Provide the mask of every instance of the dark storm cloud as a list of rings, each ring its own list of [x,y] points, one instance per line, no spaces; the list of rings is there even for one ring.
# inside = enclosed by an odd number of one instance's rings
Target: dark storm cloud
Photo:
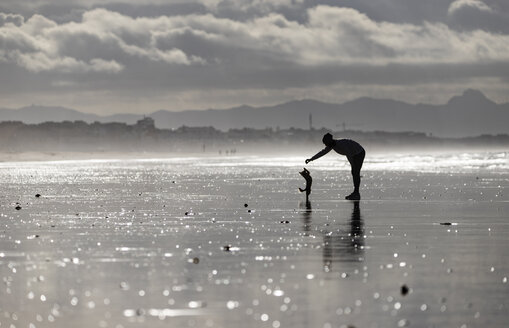
[[[478,0],[455,0],[450,6],[448,10],[448,22],[453,28],[465,30],[472,30],[481,29],[498,33],[509,33],[509,14],[504,12],[494,10],[493,8]]]

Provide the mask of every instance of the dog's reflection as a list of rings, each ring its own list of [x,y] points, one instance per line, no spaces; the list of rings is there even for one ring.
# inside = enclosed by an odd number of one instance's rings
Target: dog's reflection
[[[299,204],[299,208],[303,209],[302,214],[302,218],[303,226],[304,236],[309,236],[312,226],[311,227],[312,221],[312,217],[311,219],[312,211],[311,203],[308,199],[306,202],[300,202]]]

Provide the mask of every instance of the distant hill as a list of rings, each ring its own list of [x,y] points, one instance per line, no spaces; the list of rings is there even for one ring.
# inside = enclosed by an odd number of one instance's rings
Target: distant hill
[[[309,115],[312,114],[313,127],[318,128],[324,127],[333,130],[351,129],[369,131],[415,131],[429,133],[443,137],[459,137],[489,134],[509,133],[509,103],[497,104],[486,97],[481,91],[468,89],[461,95],[452,97],[446,104],[439,105],[421,104],[410,104],[389,99],[377,99],[365,97],[341,104],[326,103],[314,100],[298,100],[272,106],[260,107],[242,106],[229,109],[190,110],[177,112],[160,110],[147,115],[154,119],[158,128],[177,128],[181,126],[211,126],[222,130],[247,127],[258,129],[268,127],[285,129],[290,127],[309,128]],[[121,122],[133,125],[143,115],[125,114],[102,116],[82,113],[74,110],[61,107],[30,106],[15,110],[9,109],[0,109],[0,121],[15,120],[33,124],[47,121],[82,120],[86,122]]]
[[[0,121],[20,121],[29,124],[36,124],[44,122],[83,121],[90,123],[97,121],[102,123],[111,122],[118,122],[122,123],[133,124],[138,120],[144,116],[142,115],[128,114],[119,114],[108,116],[102,116],[80,112],[76,110],[63,107],[53,107],[32,105],[16,109],[10,109],[0,108]]]

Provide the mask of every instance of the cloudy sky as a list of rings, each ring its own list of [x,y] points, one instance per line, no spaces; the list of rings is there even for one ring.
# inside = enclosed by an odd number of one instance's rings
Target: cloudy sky
[[[496,102],[509,102],[509,0],[260,0],[151,0],[147,1],[127,0],[1,0],[0,5],[0,107],[14,108],[32,104],[65,106],[92,113],[107,114],[123,112],[148,113],[159,109],[176,110],[232,107],[241,104],[264,105],[305,98],[334,102],[343,102],[361,96],[393,98],[410,102],[442,103],[467,88],[479,89]]]

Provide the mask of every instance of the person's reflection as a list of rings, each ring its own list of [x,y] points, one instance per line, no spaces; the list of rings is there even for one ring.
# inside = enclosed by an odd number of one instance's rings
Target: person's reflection
[[[333,262],[361,262],[363,259],[364,233],[363,221],[361,215],[359,201],[353,201],[353,208],[348,231],[340,230],[336,233],[325,231],[323,235],[324,246],[323,251],[323,256],[324,270],[328,273],[331,269]]]
[[[308,199],[308,201],[299,203],[299,207],[302,209],[304,208],[306,209],[302,212],[302,216],[303,226],[304,236],[308,236],[310,235],[312,219],[311,218],[312,210],[311,203]]]

